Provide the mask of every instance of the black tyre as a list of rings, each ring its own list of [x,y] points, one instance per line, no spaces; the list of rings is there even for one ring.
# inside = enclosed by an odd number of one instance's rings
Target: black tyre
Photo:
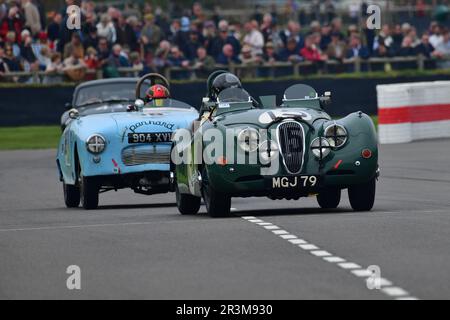
[[[180,193],[177,185],[175,186],[176,198],[177,205],[179,212],[183,215],[193,215],[197,214],[200,208],[201,202],[201,198],[186,194],[184,194]]]
[[[208,185],[204,185],[202,189],[203,193],[203,197],[206,207],[208,214],[212,217],[226,217],[230,216],[231,203],[231,199],[230,197],[218,192],[213,189]]]
[[[79,179],[81,200],[82,207],[87,210],[92,210],[98,208],[99,198],[99,186],[95,178],[89,177],[85,177],[81,176]]]
[[[350,203],[352,207],[355,211],[370,211],[373,207],[375,199],[376,189],[376,179],[374,178],[369,181],[369,182],[364,184],[351,187],[348,191]]]
[[[339,189],[330,188],[325,190],[317,195],[317,201],[321,208],[326,209],[334,209],[338,207],[341,199],[341,190]]]
[[[80,202],[80,189],[76,186],[72,185],[68,185],[64,183],[63,184],[64,200],[67,208],[76,208],[79,206]]]

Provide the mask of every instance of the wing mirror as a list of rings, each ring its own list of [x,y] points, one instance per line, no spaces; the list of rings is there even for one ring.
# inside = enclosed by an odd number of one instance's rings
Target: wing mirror
[[[145,104],[145,102],[141,99],[136,99],[134,103],[134,106],[136,111],[141,110],[144,108]]]
[[[77,109],[73,108],[69,110],[69,118],[72,119],[78,119],[80,116],[79,111]]]
[[[320,97],[320,103],[322,107],[325,107],[331,104],[332,100],[331,99],[331,95],[332,95],[330,91],[326,91],[322,97]]]
[[[69,102],[68,101],[65,105],[65,110],[68,111],[72,109],[72,104]]]

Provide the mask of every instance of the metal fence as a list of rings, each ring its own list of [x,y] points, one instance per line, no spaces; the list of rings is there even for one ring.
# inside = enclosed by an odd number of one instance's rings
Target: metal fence
[[[450,68],[450,58],[444,59],[431,59],[421,56],[407,57],[377,58],[363,59],[359,58],[345,59],[341,61],[331,60],[318,63],[307,61],[293,63],[289,62],[259,63],[244,64],[216,65],[213,69],[207,70],[190,67],[183,68],[179,67],[166,68],[158,71],[163,74],[170,80],[182,80],[193,81],[206,79],[211,72],[218,69],[227,70],[235,74],[244,79],[265,78],[272,79],[286,77],[297,77],[316,74],[335,74],[367,72],[386,72],[400,70],[430,70],[446,68]],[[45,79],[58,78],[57,82],[74,82],[69,80],[64,72],[50,73],[43,71],[37,71],[23,72],[12,72],[2,75],[0,82],[12,82],[45,83]],[[117,69],[119,75],[127,77],[138,77],[143,73],[143,68],[126,67]],[[85,69],[84,72],[85,76],[81,81],[104,78],[102,69]],[[50,82],[54,84],[55,80]]]

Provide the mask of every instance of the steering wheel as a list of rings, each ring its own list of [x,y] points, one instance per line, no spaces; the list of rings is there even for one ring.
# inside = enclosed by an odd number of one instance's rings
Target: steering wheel
[[[155,73],[150,73],[146,75],[145,75],[138,80],[136,87],[136,91],[135,93],[136,99],[140,99],[144,101],[145,97],[141,97],[141,88],[144,83],[148,80],[150,80],[150,86],[152,86],[156,84],[160,84],[164,85],[167,89],[170,89],[170,85],[168,80],[163,76],[159,74]]]

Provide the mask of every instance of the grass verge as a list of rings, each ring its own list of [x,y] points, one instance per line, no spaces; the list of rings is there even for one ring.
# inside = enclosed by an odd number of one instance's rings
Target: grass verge
[[[0,127],[0,150],[12,150],[35,149],[48,149],[57,147],[59,138],[61,134],[60,127],[58,126],[26,126],[22,127]]]

